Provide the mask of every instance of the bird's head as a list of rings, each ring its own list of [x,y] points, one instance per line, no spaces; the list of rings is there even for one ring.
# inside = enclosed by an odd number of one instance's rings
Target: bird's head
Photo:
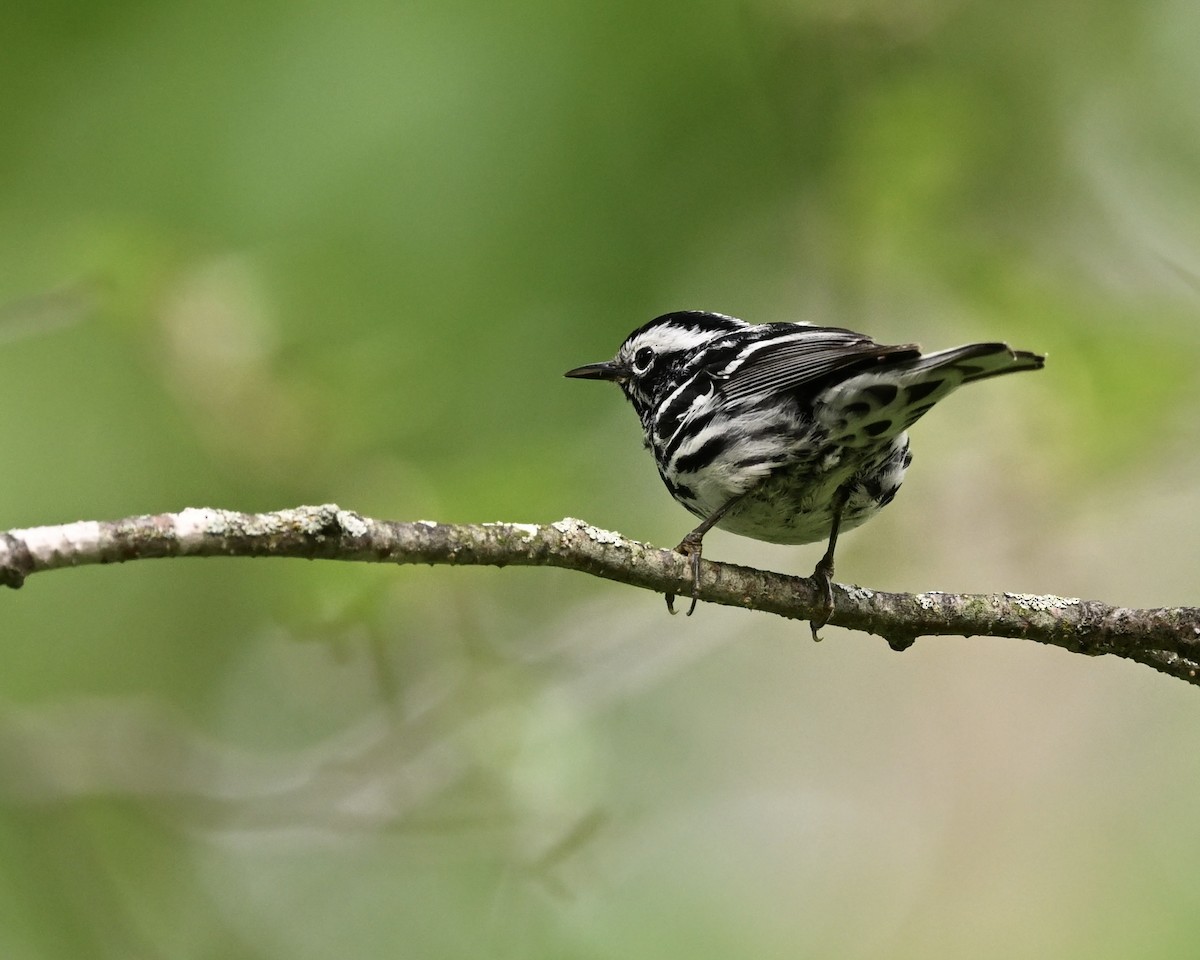
[[[572,378],[606,380],[618,383],[639,414],[643,417],[680,378],[680,374],[699,349],[716,337],[747,327],[744,322],[724,315],[698,311],[684,311],[662,315],[633,331],[623,343],[612,360],[589,364],[568,371],[565,376]]]

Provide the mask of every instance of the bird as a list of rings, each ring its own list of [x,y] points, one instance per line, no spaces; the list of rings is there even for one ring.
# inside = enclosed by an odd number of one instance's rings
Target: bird
[[[662,481],[673,498],[702,521],[675,548],[691,562],[691,616],[698,600],[704,535],[714,527],[761,541],[782,544],[827,543],[813,573],[820,604],[810,624],[814,640],[833,614],[834,554],[839,535],[864,523],[893,500],[912,461],[907,430],[934,405],[962,385],[1020,371],[1042,369],[1045,357],[998,342],[974,343],[925,354],[917,344],[886,345],[846,328],[795,322],[750,323],[721,313],[691,310],[662,314],[629,333],[613,359],[572,368],[565,377],[615,382],[633,406]],[[674,614],[674,594],[666,593],[667,609]]]

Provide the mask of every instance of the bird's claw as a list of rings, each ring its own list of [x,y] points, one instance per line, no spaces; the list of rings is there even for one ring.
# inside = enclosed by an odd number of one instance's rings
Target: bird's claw
[[[691,616],[696,608],[700,583],[700,562],[702,554],[702,539],[689,534],[676,548],[675,552],[683,554],[689,560],[692,576],[692,590],[691,601],[686,615]],[[675,593],[666,593],[665,599],[668,612],[673,615],[677,612],[674,607]]]
[[[810,620],[811,631],[814,642],[820,642],[819,629],[827,624],[834,611],[834,600],[832,586],[833,565],[824,558],[817,565],[811,577],[819,594],[820,609],[817,615]]]

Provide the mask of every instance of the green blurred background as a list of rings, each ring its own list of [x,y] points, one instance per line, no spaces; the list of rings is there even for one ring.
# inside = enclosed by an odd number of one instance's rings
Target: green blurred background
[[[629,329],[666,310],[705,307],[760,321],[807,319],[937,348],[987,338],[1050,354],[1046,372],[964,390],[914,431],[915,467],[895,506],[841,545],[839,578],[884,589],[1055,592],[1138,606],[1200,603],[1196,362],[1200,354],[1200,6],[1185,0],[984,3],[959,0],[434,3],[126,2],[7,4],[0,83],[0,529],[212,505],[247,510],[332,501],[368,514],[406,519],[548,521],[570,514],[660,544],[674,544],[693,522],[661,489],[632,414],[613,388],[562,379],[564,369],[610,356]],[[25,957],[1185,957],[1200,937],[1200,841],[1191,825],[1200,784],[1200,691],[1124,661],[1087,659],[1017,641],[926,639],[899,656],[878,639],[831,629],[816,647],[803,625],[704,605],[692,619],[666,617],[660,597],[570,573],[204,560],[49,573],[0,598],[0,956]],[[785,549],[714,533],[709,556],[807,574],[821,547]]]

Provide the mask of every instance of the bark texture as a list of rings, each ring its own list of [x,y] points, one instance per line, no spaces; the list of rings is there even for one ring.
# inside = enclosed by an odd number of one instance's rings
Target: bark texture
[[[692,596],[687,559],[674,551],[645,544],[571,518],[544,525],[513,523],[455,524],[377,520],[329,504],[253,514],[208,508],[190,508],[179,512],[0,532],[0,585],[19,588],[30,574],[66,567],[168,557],[279,557],[406,564],[551,566],[571,569],[658,592]],[[895,594],[835,583],[835,611],[829,623],[882,636],[894,650],[904,650],[922,635],[994,636],[1026,639],[1090,656],[1108,654],[1130,659],[1194,684],[1200,683],[1200,608],[1124,609],[1096,601],[1018,593],[960,595],[943,593]],[[728,564],[702,561],[700,600],[806,620],[818,611],[819,598],[812,580]]]

